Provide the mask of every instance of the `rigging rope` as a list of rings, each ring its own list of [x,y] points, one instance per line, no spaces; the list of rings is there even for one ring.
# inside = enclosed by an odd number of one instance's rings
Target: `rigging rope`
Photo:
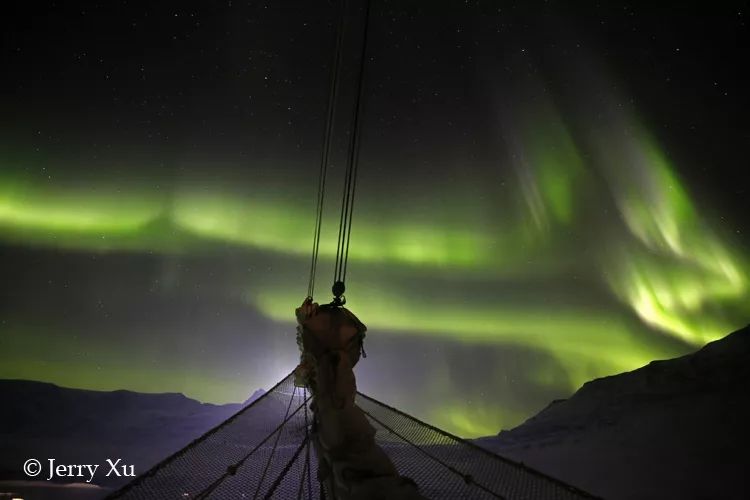
[[[273,460],[281,435],[281,430],[279,429],[268,459],[262,473],[259,481],[254,495],[253,500],[257,499],[258,495],[269,468]],[[298,387],[294,386],[290,400],[286,410],[285,417],[284,421],[286,421],[293,402],[297,388]]]
[[[204,500],[215,490],[229,477],[234,476],[237,472],[253,454],[273,436],[277,433],[277,436],[271,456],[274,452],[278,443],[278,439],[284,426],[298,413],[302,406],[299,407],[290,414],[289,412],[296,390],[296,385],[292,392],[292,397],[283,418],[282,422],[269,434],[250,451],[237,462],[227,466],[226,471],[215,480],[207,486],[195,496],[196,500]],[[219,426],[208,433],[207,435],[218,430],[222,427],[232,422],[238,416],[244,412],[244,410],[235,415]],[[200,438],[181,451],[188,449],[202,438]],[[275,390],[282,383],[280,382],[271,390]],[[247,408],[252,407],[255,402],[252,402]],[[304,400],[303,406],[307,404],[307,400]]]
[[[335,105],[338,88],[339,72],[342,57],[344,14],[344,8],[343,3],[340,7],[339,21],[336,33],[335,53],[330,76],[330,88],[327,105],[327,113],[319,175],[316,211],[316,218],[314,232],[312,257],[308,288],[308,297],[313,298],[319,248],[325,192],[325,186],[329,159],[332,130],[335,116]]]
[[[307,441],[306,458],[297,499],[301,500],[303,491],[304,483],[305,479],[307,482],[308,500],[312,500],[312,489],[310,461],[311,458],[310,453],[311,440],[310,439],[310,421],[309,421],[307,404],[305,402],[304,411],[304,416],[305,438]],[[303,400],[307,402],[307,388],[303,388]]]
[[[340,305],[345,303],[344,294],[354,202],[360,145],[361,116],[363,108],[364,74],[367,51],[370,5],[370,0],[365,0],[363,37],[358,71],[356,95],[352,119],[352,127],[347,152],[347,160],[342,198],[334,273],[334,283],[332,289],[334,296],[333,304]],[[341,62],[343,55],[343,34],[347,0],[342,0],[336,37],[336,47],[334,60],[331,71],[325,130],[318,182],[315,225],[313,235],[313,245],[307,295],[311,300],[314,295],[315,282],[320,245],[320,240],[326,183],[339,83]]]
[[[279,474],[276,479],[272,484],[268,491],[264,497],[264,500],[268,500],[272,499],[274,494],[276,490],[284,479],[291,468],[296,461],[303,449],[309,442],[309,436],[306,436],[300,444],[293,455]]]
[[[363,109],[364,78],[367,55],[370,7],[370,0],[365,0],[363,38],[361,49],[356,99],[352,124],[352,131],[348,151],[348,157],[339,227],[336,258],[334,269],[334,283],[332,289],[334,296],[333,304],[340,305],[345,303],[344,293],[351,231],[359,156],[361,120]]]

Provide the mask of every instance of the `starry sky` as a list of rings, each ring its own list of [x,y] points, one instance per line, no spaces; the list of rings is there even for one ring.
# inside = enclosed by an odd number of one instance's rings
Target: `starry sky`
[[[365,81],[362,141],[347,284],[348,305],[368,326],[367,356],[357,367],[360,390],[461,436],[488,435],[522,422],[553,399],[568,396],[583,382],[691,351],[750,322],[750,244],[748,220],[748,55],[747,2],[717,2],[699,9],[684,2],[443,1],[372,1]],[[230,2],[13,2],[3,15],[0,93],[0,377],[34,379],[80,388],[178,392],[208,402],[242,401],[258,387],[268,388],[297,364],[293,311],[306,295],[317,183],[339,2]],[[342,68],[323,225],[316,299],[329,302],[338,215],[362,27],[361,1],[347,7]]]

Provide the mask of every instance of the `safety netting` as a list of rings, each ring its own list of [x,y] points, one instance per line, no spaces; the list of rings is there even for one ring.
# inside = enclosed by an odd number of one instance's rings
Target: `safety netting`
[[[143,474],[108,498],[129,499],[331,499],[317,479],[317,462],[310,432],[313,416],[309,406],[311,399],[309,392],[295,386],[291,374],[258,399],[221,424]],[[461,499],[573,499],[594,498],[584,492],[523,465],[504,458],[419,420],[359,392],[356,401],[377,431],[376,442],[388,455],[400,473],[416,482],[422,495],[430,499],[456,500]]]

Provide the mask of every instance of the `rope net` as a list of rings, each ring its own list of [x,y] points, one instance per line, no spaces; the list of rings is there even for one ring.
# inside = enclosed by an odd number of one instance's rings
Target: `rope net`
[[[289,375],[261,397],[229,419],[160,463],[108,498],[129,499],[245,499],[332,499],[330,494],[321,495],[321,487],[316,476],[318,470],[310,428],[312,421],[309,392],[294,386],[293,376]],[[407,476],[416,482],[425,498],[450,500],[469,499],[581,499],[594,497],[532,469],[499,456],[414,418],[358,392],[357,403],[377,430],[376,442],[388,455],[402,476]]]

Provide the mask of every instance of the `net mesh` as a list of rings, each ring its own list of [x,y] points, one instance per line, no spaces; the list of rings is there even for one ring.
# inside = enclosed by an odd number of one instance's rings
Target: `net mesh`
[[[316,477],[317,462],[308,431],[311,420],[309,392],[295,387],[291,374],[250,405],[113,494],[109,498],[136,499],[210,498],[215,499],[321,499],[321,486]],[[400,473],[416,482],[422,495],[430,499],[562,499],[594,498],[592,496],[522,465],[503,458],[475,445],[427,424],[358,392],[357,403],[377,430],[376,441],[389,456]]]

